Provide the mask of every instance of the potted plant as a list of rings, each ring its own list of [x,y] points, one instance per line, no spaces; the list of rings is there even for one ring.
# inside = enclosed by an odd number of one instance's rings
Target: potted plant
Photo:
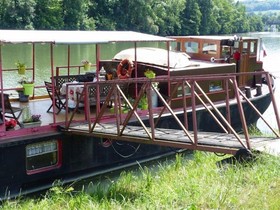
[[[151,79],[156,77],[156,75],[152,70],[148,69],[144,72],[144,74],[147,78]]]
[[[18,83],[22,85],[23,87],[23,91],[24,95],[33,95],[34,87],[34,81],[32,80],[27,79],[24,75],[19,81]]]
[[[152,105],[153,107],[157,107],[158,105],[158,98],[156,93],[152,88]],[[144,73],[145,76],[150,79],[154,79],[156,76],[156,74],[154,73],[155,72],[149,69],[147,69]],[[152,82],[152,86],[158,90],[158,82]]]
[[[29,95],[25,95],[24,92],[24,90],[22,89],[18,89],[20,90],[17,90],[19,98],[19,101],[22,102],[28,102],[29,100]]]
[[[139,102],[139,108],[142,110],[147,110],[148,108],[148,100],[146,95],[147,94],[143,95]]]
[[[39,114],[31,114],[30,109],[28,106],[26,106],[23,111],[23,123],[22,123],[24,128],[36,127],[37,126],[41,125],[41,115]]]
[[[11,130],[13,130],[16,125],[17,125],[17,121],[14,119],[9,119],[11,120],[5,119],[5,121],[6,131]]]
[[[81,62],[83,65],[85,71],[89,71],[91,67],[91,63],[87,60],[82,60]]]
[[[22,63],[18,61],[18,62],[15,63],[16,67],[17,65],[18,70],[18,74],[23,75],[25,74],[26,67],[25,63]]]

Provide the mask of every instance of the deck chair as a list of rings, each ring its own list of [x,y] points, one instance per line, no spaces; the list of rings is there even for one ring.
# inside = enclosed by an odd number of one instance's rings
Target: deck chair
[[[54,103],[55,107],[59,110],[55,113],[58,114],[59,114],[62,109],[66,109],[66,97],[62,95],[60,95],[58,90],[55,87],[54,92],[53,94],[52,89],[52,83],[45,81],[45,83],[46,89],[51,100],[53,101],[54,98],[55,104]],[[53,102],[49,108],[48,108],[47,112],[51,112],[50,111],[52,107],[54,112]]]
[[[4,112],[3,114],[2,101],[2,96],[0,92],[0,107],[1,117],[3,116],[7,118],[12,118],[16,120],[17,124],[21,127],[22,127],[22,125],[19,121],[19,119],[22,113],[23,109],[24,108],[17,107],[13,107],[10,102],[8,94],[3,94],[4,104]]]

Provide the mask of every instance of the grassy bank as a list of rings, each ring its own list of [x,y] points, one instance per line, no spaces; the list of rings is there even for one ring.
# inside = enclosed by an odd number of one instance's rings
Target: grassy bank
[[[56,186],[39,199],[24,198],[11,201],[7,201],[1,205],[2,209],[41,209],[138,209],[234,209],[280,209],[280,158],[267,155],[259,155],[256,160],[246,164],[237,164],[233,165],[229,164],[218,167],[217,161],[223,159],[214,154],[201,152],[195,152],[191,159],[184,158],[183,155],[177,155],[175,160],[170,164],[161,164],[158,170],[152,171],[146,168],[140,168],[141,173],[127,172],[123,172],[117,180],[111,181],[109,185],[104,187],[100,184],[96,184],[93,191],[90,193],[83,191],[77,192],[71,187],[66,187]]]

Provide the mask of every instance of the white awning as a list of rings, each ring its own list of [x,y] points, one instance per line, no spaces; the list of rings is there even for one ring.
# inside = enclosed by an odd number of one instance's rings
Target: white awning
[[[141,48],[136,48],[136,58],[138,62],[141,62],[156,65],[168,67],[168,51],[164,49],[157,48],[143,47],[139,47]],[[169,51],[169,66],[172,68],[181,68],[190,66],[191,64],[190,59],[189,61],[190,56],[183,52],[173,51]],[[113,59],[119,60],[128,59],[134,61],[135,59],[135,50],[134,48],[131,48],[124,50],[116,54]]]
[[[0,30],[0,43],[46,43],[69,44],[96,44],[100,43],[121,42],[156,42],[170,41],[174,40],[169,38],[158,36],[130,31],[61,31],[39,30]]]

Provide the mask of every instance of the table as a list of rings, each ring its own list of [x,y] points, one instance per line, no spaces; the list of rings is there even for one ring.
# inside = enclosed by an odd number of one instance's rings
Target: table
[[[80,84],[76,84],[79,82],[74,82],[76,81],[72,82],[63,83],[61,89],[60,88],[60,93],[63,95],[67,95],[68,105],[69,108],[75,108],[77,103],[78,97],[77,98],[77,93],[82,93],[84,86],[85,85]],[[68,84],[68,94],[66,94],[66,88]],[[79,107],[81,106],[82,108],[83,104],[82,105],[80,102]]]

